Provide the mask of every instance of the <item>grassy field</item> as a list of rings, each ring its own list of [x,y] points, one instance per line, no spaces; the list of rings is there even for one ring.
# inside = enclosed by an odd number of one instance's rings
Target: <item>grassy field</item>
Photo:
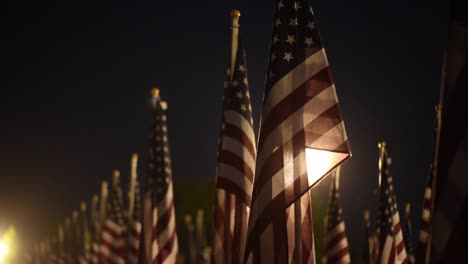
[[[174,186],[176,217],[176,222],[179,239],[179,243],[184,251],[182,242],[185,238],[184,221],[184,215],[189,214],[195,216],[196,211],[200,208],[204,210],[205,214],[205,224],[208,234],[208,240],[211,241],[213,225],[214,190],[214,179],[208,179],[190,182],[176,182]],[[315,238],[315,247],[317,259],[320,260],[322,253],[324,232],[325,234],[324,220],[326,213],[326,205],[319,202],[318,199],[313,199],[313,214]],[[311,196],[314,196],[313,191]]]

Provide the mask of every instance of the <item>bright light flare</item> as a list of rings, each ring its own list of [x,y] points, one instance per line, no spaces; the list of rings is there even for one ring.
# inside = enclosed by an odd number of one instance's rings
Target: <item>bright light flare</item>
[[[4,263],[9,253],[9,249],[7,243],[5,241],[1,240],[0,241],[0,263]]]
[[[323,150],[314,149],[310,148],[305,149],[307,168],[307,173],[310,186],[313,186],[328,173],[331,172],[331,168],[338,164],[349,155],[346,153],[342,153]]]

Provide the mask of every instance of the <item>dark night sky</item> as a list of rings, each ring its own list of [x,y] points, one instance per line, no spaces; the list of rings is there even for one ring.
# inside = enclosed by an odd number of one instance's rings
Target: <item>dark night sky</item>
[[[127,175],[131,152],[145,153],[148,141],[150,101],[149,93],[151,86],[159,86],[163,97],[169,102],[169,130],[175,180],[194,180],[214,177],[216,150],[224,75],[230,46],[230,9],[241,9],[241,30],[246,48],[255,121],[259,121],[264,78],[272,24],[274,1],[231,1],[211,0],[207,1],[145,1],[121,3],[70,1],[57,3],[41,1],[30,2],[9,1],[0,8],[1,47],[0,52],[1,81],[0,117],[0,226],[14,222],[25,240],[36,240],[79,206],[80,200],[89,198],[98,191],[100,180],[110,177],[113,168],[120,168]],[[399,204],[408,201],[414,204],[413,219],[419,219],[424,185],[431,154],[434,105],[437,100],[448,7],[446,1],[398,0],[381,3],[375,0],[351,1],[312,1],[332,68],[354,157],[342,169],[341,198],[353,252],[360,249],[362,211],[366,208],[376,209],[378,140],[386,139],[393,161],[392,172],[395,178],[396,192]],[[325,197],[328,181],[323,181],[321,197]]]

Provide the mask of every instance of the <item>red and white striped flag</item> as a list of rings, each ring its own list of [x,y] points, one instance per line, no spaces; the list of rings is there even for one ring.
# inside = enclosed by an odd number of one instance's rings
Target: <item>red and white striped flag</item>
[[[387,154],[385,142],[382,142],[378,144],[380,148],[379,171],[380,193],[379,208],[377,214],[377,227],[376,232],[379,242],[379,254],[378,263],[383,264],[392,263],[408,263],[401,225],[393,183],[393,178],[389,172],[389,167],[391,163],[391,159]]]
[[[242,263],[244,254],[253,182],[255,167],[256,152],[254,132],[246,63],[245,52],[239,40],[235,54],[235,62],[228,68],[225,81],[223,103],[221,131],[219,140],[216,185],[216,198],[214,212],[214,225],[215,225],[212,257],[213,263]],[[234,16],[238,14],[233,11]]]
[[[467,244],[468,230],[468,128],[468,110],[466,103],[468,96],[468,2],[464,0],[451,0],[449,26],[445,65],[442,79],[444,83],[440,101],[442,106],[442,120],[440,130],[440,138],[439,149],[435,158],[435,162],[437,173],[434,178],[433,201],[433,214],[431,218],[430,251],[430,263],[466,263],[468,256]]]
[[[166,113],[167,107],[167,103],[161,100],[158,89],[152,89],[153,101],[153,119],[150,150],[149,155],[148,174],[146,178],[146,187],[144,196],[142,230],[142,237],[139,241],[143,241],[140,245],[139,263],[169,263],[175,263],[178,252],[178,243],[175,222],[175,215],[171,163],[167,127],[167,118]]]
[[[428,244],[430,231],[431,209],[432,189],[432,185],[433,167],[431,164],[431,168],[426,188],[424,194],[424,199],[422,211],[420,229],[419,236],[418,259],[425,260],[428,248]]]
[[[256,263],[315,263],[312,228],[311,206],[309,190],[325,176],[350,156],[350,150],[327,57],[319,36],[314,16],[308,0],[278,0],[274,21],[274,26],[264,98],[255,175],[246,249],[246,257]]]
[[[100,227],[99,214],[98,210],[99,196],[97,195],[93,195],[91,202],[90,213],[90,231],[91,229],[90,236],[90,241],[91,239],[89,251],[88,263],[92,263],[95,264],[99,263],[99,251],[100,231],[99,233]],[[107,187],[107,182],[106,184],[106,189]]]
[[[339,202],[339,175],[338,168],[332,179],[329,198],[329,205],[327,217],[327,232],[325,238],[325,247],[326,263],[331,264],[337,263],[342,264],[350,263],[350,258],[348,242],[346,232],[345,223],[342,214],[342,209]]]
[[[100,264],[125,264],[125,256],[127,244],[127,229],[123,214],[123,199],[120,184],[120,172],[115,169],[113,177],[113,183],[110,194],[107,207],[108,211],[107,218],[102,227],[101,235],[100,256]]]
[[[131,171],[130,176],[129,191],[128,195],[129,199],[128,218],[128,241],[127,264],[134,264],[138,263],[138,258],[140,242],[141,230],[141,204],[139,183],[137,170],[138,158],[138,154],[134,153],[131,160]]]

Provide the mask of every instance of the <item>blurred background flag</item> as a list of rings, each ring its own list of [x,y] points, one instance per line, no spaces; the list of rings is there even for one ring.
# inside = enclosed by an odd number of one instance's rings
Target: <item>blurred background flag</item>
[[[391,163],[391,159],[388,155],[385,142],[380,142],[379,145],[380,152],[379,163],[379,179],[380,191],[379,206],[377,214],[377,221],[376,234],[378,238],[379,250],[379,254],[378,263],[384,264],[389,263],[403,263],[408,262],[398,209],[393,182],[393,178],[390,174],[389,167]]]
[[[134,153],[131,159],[131,168],[129,190],[128,196],[129,200],[129,204],[128,213],[129,217],[128,226],[129,231],[128,234],[128,243],[127,264],[136,264],[138,261],[138,254],[140,242],[141,228],[141,204],[139,183],[137,170],[138,158],[138,154]]]
[[[142,237],[140,241],[144,241],[140,246],[139,263],[175,263],[178,253],[178,242],[175,221],[174,201],[171,162],[167,126],[167,103],[161,100],[159,93],[159,89],[152,89],[153,113],[152,127],[149,152],[148,173],[145,182],[146,186],[143,205],[143,218]]]
[[[339,189],[340,167],[338,167],[333,174],[330,189],[328,211],[326,228],[327,230],[325,238],[325,251],[326,259],[325,263],[331,264],[336,263],[350,263],[351,260],[349,251],[348,240],[347,238],[345,224],[342,213],[342,209],[339,200]]]
[[[126,237],[126,232],[127,232],[123,214],[123,201],[122,192],[120,184],[120,172],[116,169],[113,174],[112,188],[111,189],[107,205],[107,218],[102,227],[101,235],[100,258],[100,264],[118,264],[125,263]]]
[[[411,211],[411,207],[410,203],[406,203],[405,206],[405,224],[403,230],[405,231],[403,232],[405,245],[407,250],[407,254],[408,258],[407,259],[409,264],[415,264],[415,256],[412,237],[412,232]]]
[[[467,179],[468,163],[468,109],[465,102],[468,97],[468,2],[464,0],[452,0],[451,4],[448,39],[442,82],[441,93],[442,119],[440,135],[440,143],[436,152],[435,166],[437,173],[433,181],[433,202],[432,234],[429,234],[430,256],[430,263],[454,263],[468,259],[468,252],[466,248],[466,239],[468,235],[468,183]]]

